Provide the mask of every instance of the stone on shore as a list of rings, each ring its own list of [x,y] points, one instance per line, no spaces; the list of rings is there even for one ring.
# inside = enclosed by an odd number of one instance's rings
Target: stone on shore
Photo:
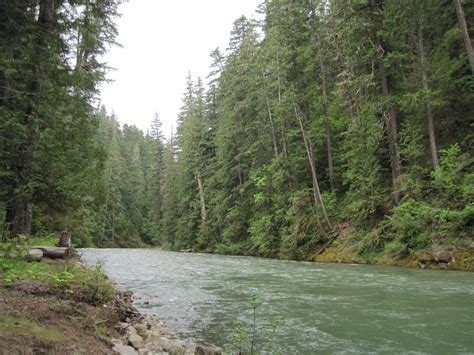
[[[143,348],[144,343],[142,337],[137,334],[130,334],[128,337],[128,341],[131,346],[137,350]]]
[[[212,347],[198,344],[195,349],[194,352],[194,354],[199,355],[219,355],[223,354],[223,351],[219,348]]]
[[[135,355],[139,353],[133,348],[133,347],[125,345],[119,344],[115,345],[112,349],[121,355]]]

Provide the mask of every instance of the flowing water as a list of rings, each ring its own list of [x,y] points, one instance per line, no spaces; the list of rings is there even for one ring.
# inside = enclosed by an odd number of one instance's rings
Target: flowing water
[[[136,297],[136,305],[142,312],[161,316],[171,330],[183,336],[228,348],[232,337],[238,334],[238,327],[244,324],[249,333],[256,328],[256,344],[262,349],[270,345],[284,354],[382,353],[391,354],[409,353],[416,354],[426,353],[433,354],[474,353],[474,273],[447,271],[419,270],[393,267],[313,263],[202,254],[176,253],[150,249],[84,249],[80,252],[87,263],[103,262],[104,269],[120,288],[134,290]],[[252,295],[257,297],[256,326],[253,326]]]

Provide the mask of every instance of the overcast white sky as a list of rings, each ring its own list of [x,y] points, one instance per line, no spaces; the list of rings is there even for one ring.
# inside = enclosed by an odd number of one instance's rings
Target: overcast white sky
[[[113,110],[121,124],[133,124],[146,132],[154,116],[154,112],[158,112],[163,123],[164,136],[169,136],[178,114],[187,74],[190,70],[194,78],[200,76],[204,79],[209,71],[210,61],[209,52],[219,46],[222,51],[227,48],[233,21],[242,15],[252,18],[261,0],[132,0],[120,6],[122,17],[117,20],[119,32],[118,41],[124,48],[113,48],[106,57],[107,64],[117,69],[108,74],[108,78],[115,81],[110,84],[104,84],[102,88],[101,100],[110,114]]]

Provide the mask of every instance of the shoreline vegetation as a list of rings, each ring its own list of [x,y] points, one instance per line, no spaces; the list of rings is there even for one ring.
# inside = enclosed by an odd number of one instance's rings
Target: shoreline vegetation
[[[227,50],[214,49],[210,54],[212,62],[205,80],[188,74],[175,132],[166,138],[157,112],[147,133],[125,123],[98,103],[100,84],[106,80],[107,64],[100,61],[107,49],[116,44],[119,1],[56,2],[51,0],[5,2],[0,13],[2,58],[0,66],[0,240],[7,241],[19,235],[41,235],[68,230],[76,247],[125,247],[162,246],[168,250],[188,250],[235,255],[248,255],[295,260],[343,261],[472,270],[474,250],[474,67],[470,66],[474,1],[345,0],[265,1],[258,7],[259,21],[242,16],[234,21]]]
[[[79,353],[122,354],[188,354],[212,355],[223,353],[219,348],[178,338],[167,329],[165,325],[158,317],[142,315],[133,305],[133,291],[118,291],[102,270],[101,265],[91,267],[83,263],[80,258],[72,253],[65,258],[44,258],[40,261],[28,259],[29,246],[40,244],[46,248],[55,245],[55,237],[49,237],[26,242],[24,240],[9,244],[5,243],[0,244],[0,342],[2,346],[0,354],[31,354],[39,352],[44,353],[73,354]]]
[[[228,49],[211,51],[212,64],[205,80],[188,75],[175,131],[167,139],[163,133],[161,117],[156,113],[147,134],[132,125],[120,125],[118,117],[99,104],[100,85],[107,80],[108,64],[101,61],[110,46],[117,45],[119,6],[123,1],[80,1],[20,0],[2,2],[0,14],[0,266],[1,277],[0,338],[9,348],[19,352],[40,346],[55,352],[100,352],[111,347],[100,335],[119,336],[114,326],[121,319],[107,304],[117,298],[114,288],[99,267],[88,271],[74,259],[47,259],[26,263],[24,256],[40,259],[51,251],[37,248],[30,253],[26,247],[56,245],[55,237],[37,238],[64,230],[76,247],[161,247],[165,249],[310,261],[361,263],[474,271],[474,53],[472,45],[474,2],[455,0],[346,0],[264,1],[258,8],[259,20],[240,17],[233,22]],[[129,326],[139,334],[151,329]]]
[[[119,292],[105,274],[99,264],[93,268],[83,263],[77,255],[71,255],[66,258],[45,258],[41,261],[28,260],[28,251],[31,245],[41,245],[45,248],[53,247],[59,241],[54,235],[46,238],[21,239],[10,243],[0,243],[0,339],[3,345],[0,354],[22,353],[27,354],[42,351],[61,353],[72,353],[167,354],[222,354],[221,349],[180,339],[173,335],[158,317],[141,315],[133,306],[133,292],[129,291]],[[337,243],[326,248],[323,253],[314,256],[312,260],[320,262],[372,264],[473,271],[473,255],[462,251],[443,251],[418,253],[416,258],[404,259],[396,259],[385,256],[375,259],[364,259],[352,251],[355,247]],[[181,252],[193,252],[188,249]]]

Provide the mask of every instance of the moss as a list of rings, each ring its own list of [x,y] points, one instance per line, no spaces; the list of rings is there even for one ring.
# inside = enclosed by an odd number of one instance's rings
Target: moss
[[[363,255],[358,254],[354,248],[354,245],[345,244],[333,245],[329,246],[321,255],[313,255],[312,260],[318,262],[341,263],[372,264],[380,265],[399,266],[414,268],[420,267],[417,257],[414,253],[405,257],[389,252],[385,250],[380,253],[366,253]],[[454,261],[448,264],[432,262],[426,263],[425,267],[429,269],[445,269],[467,271],[474,271],[474,251],[469,250],[457,251],[452,251]]]
[[[325,252],[320,255],[315,255],[313,258],[314,261],[324,262],[349,263],[370,263],[369,259],[365,259],[360,256],[350,249],[339,246],[331,246],[325,250]]]
[[[36,323],[25,318],[12,316],[3,314],[0,314],[0,336],[4,336],[8,337],[24,335],[30,335],[45,341],[55,341],[60,342],[68,340],[69,338],[63,334],[58,331],[54,329],[42,326]]]

